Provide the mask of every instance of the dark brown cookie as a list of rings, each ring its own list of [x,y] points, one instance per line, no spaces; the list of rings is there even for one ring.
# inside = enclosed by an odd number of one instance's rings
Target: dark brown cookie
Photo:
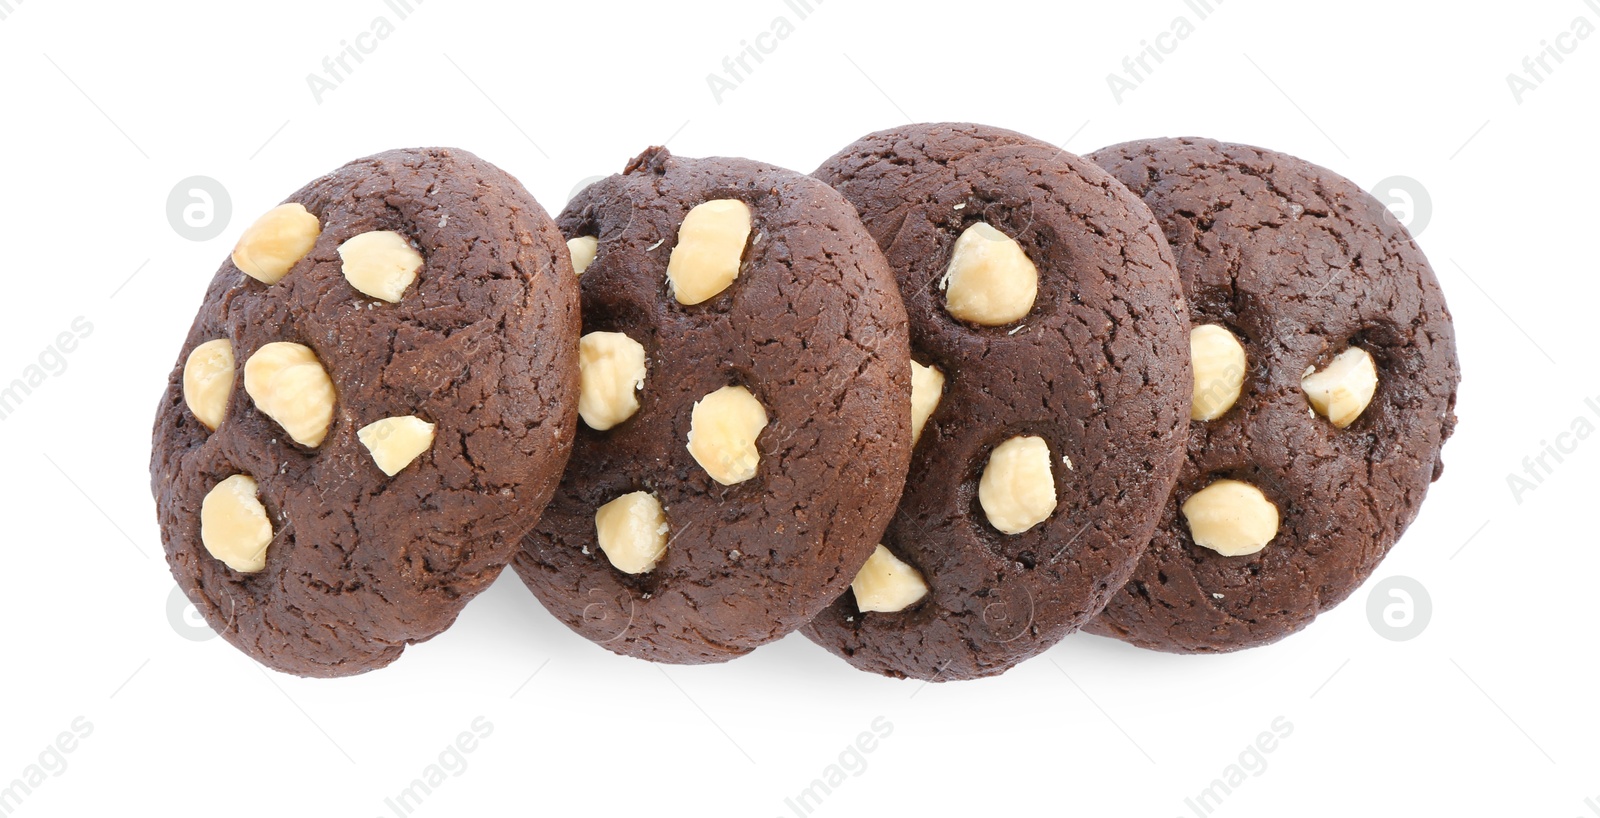
[[[1220,652],[1267,644],[1306,627],[1314,617],[1342,601],[1369,576],[1415,516],[1429,486],[1441,473],[1440,449],[1453,430],[1459,370],[1451,320],[1441,289],[1420,249],[1380,202],[1337,174],[1281,153],[1201,139],[1158,139],[1109,147],[1091,156],[1145,199],[1160,220],[1176,256],[1195,326],[1215,325],[1236,338],[1247,363],[1234,370],[1243,380],[1236,402],[1216,419],[1192,421],[1185,467],[1148,552],[1130,582],[1087,629],[1147,648],[1182,653]],[[1354,363],[1343,377],[1355,394],[1344,412],[1315,410],[1301,381],[1310,371],[1324,371],[1342,354],[1368,368],[1364,380]],[[1238,520],[1250,520],[1262,497],[1277,509],[1276,535],[1257,552],[1227,556],[1195,541],[1238,534]],[[1261,497],[1238,492],[1211,508],[1190,501],[1220,479],[1254,485]],[[1226,379],[1207,377],[1197,354],[1197,393]],[[1376,371],[1376,393],[1360,414],[1361,398]],[[1217,529],[1220,509],[1243,513]],[[1272,528],[1245,536],[1247,552]]]
[[[967,679],[997,674],[1052,645],[1098,612],[1133,569],[1177,474],[1190,395],[1186,310],[1170,254],[1149,211],[1110,175],[1086,161],[1021,134],[975,125],[912,125],[867,136],[827,161],[817,173],[854,204],[898,277],[909,315],[914,360],[943,372],[944,392],[916,445],[905,495],[882,543],[895,560],[868,567],[880,577],[843,596],[804,630],[810,638],[860,668],[892,676],[939,680]],[[1015,259],[1018,247],[1036,269],[1036,297],[1027,312],[1000,310],[981,325],[951,315],[957,297],[989,307],[949,271],[964,242],[989,241],[987,259]],[[929,591],[897,611],[915,592],[883,602],[884,576],[919,574]],[[985,492],[986,475],[1006,474],[1006,464],[1023,465],[1009,480],[994,478],[994,495]],[[1043,440],[1012,450],[1013,438]],[[871,611],[862,613],[861,594],[872,596]],[[1042,486],[1055,497],[1028,495]]]
[[[212,627],[238,648],[269,667],[304,676],[344,676],[380,667],[449,626],[463,605],[497,576],[553,491],[570,450],[578,393],[578,301],[569,256],[551,219],[514,178],[469,153],[448,148],[392,151],[352,163],[305,187],[251,228],[210,286],[157,412],[150,473],[168,562],[180,585]]]
[[[585,406],[570,467],[540,526],[528,536],[514,567],[547,608],[576,632],[618,653],[672,664],[726,661],[796,629],[839,595],[871,552],[895,507],[909,462],[910,368],[904,309],[885,261],[847,202],[827,186],[798,173],[742,159],[685,159],[654,147],[631,162],[623,173],[596,183],[577,195],[557,221],[573,242],[581,274],[585,340]]]

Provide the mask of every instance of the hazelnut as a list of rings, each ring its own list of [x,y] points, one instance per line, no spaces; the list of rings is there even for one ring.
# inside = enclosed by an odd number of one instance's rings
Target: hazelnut
[[[201,344],[194,348],[186,360],[183,375],[183,393],[186,404],[198,420],[210,430],[216,430],[225,418],[235,378],[236,367],[231,342],[227,339],[215,339]]]
[[[1277,534],[1280,522],[1279,511],[1257,487],[1237,480],[1223,479],[1215,482],[1190,497],[1181,507],[1195,543],[1227,557],[1250,555],[1261,551]]]
[[[287,203],[270,210],[247,229],[238,241],[232,255],[233,262],[244,273],[266,284],[274,284],[281,280],[296,263],[310,253],[322,229],[318,219],[298,203]]]
[[[920,573],[880,544],[856,576],[851,585],[858,609],[863,612],[877,612],[890,613],[902,611],[922,599],[928,592],[928,586]]]
[[[320,445],[331,422],[336,396],[333,384],[312,350],[297,343],[275,342],[264,345],[247,360],[244,373],[245,389],[260,410],[279,424],[297,443],[314,448]]]
[[[1241,343],[1228,329],[1216,324],[1197,326],[1191,332],[1190,346],[1193,369],[1193,400],[1190,419],[1198,421],[1212,421],[1222,416],[1235,404],[1241,393],[1247,369],[1246,353]]]
[[[274,536],[272,526],[264,507],[258,498],[258,486],[255,480],[246,475],[239,474],[228,477],[216,485],[203,499],[201,509],[201,542],[210,555],[242,574],[262,571],[265,565],[267,549]]]
[[[945,380],[944,374],[936,367],[923,365],[912,360],[912,394],[911,398],[913,446],[919,440],[927,420],[934,412],[942,399]]]
[[[580,338],[579,357],[581,387],[578,410],[581,417],[588,426],[599,431],[610,429],[631,417],[641,407],[636,391],[643,389],[646,376],[646,356],[643,346],[623,333],[609,332],[591,332]]]
[[[1352,347],[1339,354],[1327,367],[1319,372],[1310,368],[1301,382],[1302,388],[1313,408],[1328,419],[1338,428],[1347,428],[1364,412],[1374,397],[1378,384],[1378,376],[1375,363],[1371,355],[1361,348]]]
[[[435,425],[414,416],[401,416],[381,419],[362,428],[357,433],[358,439],[369,451],[378,467],[388,476],[394,476],[432,446],[435,436]]]
[[[743,386],[725,386],[705,396],[693,406],[687,444],[690,453],[712,478],[722,485],[733,485],[755,477],[760,457],[755,441],[768,422],[766,411],[759,401]]]
[[[986,326],[999,326],[1020,320],[1032,310],[1037,296],[1038,270],[1015,240],[985,222],[979,222],[966,229],[957,241],[941,286],[946,292],[946,310],[955,318]]]
[[[595,516],[598,544],[614,567],[627,574],[649,573],[656,566],[666,549],[670,528],[659,501],[649,492],[636,491],[617,498],[601,506]]]
[[[366,295],[396,304],[406,289],[414,283],[424,263],[423,257],[402,234],[390,231],[375,231],[356,235],[339,246],[338,252],[342,260],[343,274],[352,287]]]
[[[1041,438],[1036,436],[1018,436],[1003,442],[993,450],[980,480],[979,501],[989,521],[997,530],[1009,535],[1019,534],[1048,519],[1056,507],[1057,499],[1048,444]]]
[[[568,240],[567,244],[575,273],[580,276],[586,271],[596,258],[598,250],[598,237],[584,236]]]
[[[678,241],[670,256],[667,272],[671,292],[678,302],[685,305],[694,305],[709,300],[727,288],[738,276],[744,251],[751,231],[752,218],[749,206],[740,200],[724,199],[705,202],[695,207],[689,212],[679,229]]]

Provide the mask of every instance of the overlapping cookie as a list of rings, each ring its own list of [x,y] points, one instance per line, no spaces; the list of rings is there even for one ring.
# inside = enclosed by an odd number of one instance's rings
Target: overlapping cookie
[[[218,634],[265,665],[304,676],[347,676],[389,664],[409,645],[448,628],[463,605],[496,577],[554,489],[570,450],[578,400],[578,289],[563,240],[548,216],[514,178],[463,150],[428,149],[389,152],[354,162],[303,188],[251,226],[213,280],[167,386],[155,422],[151,476],[168,563],[183,590]]]
[[[909,460],[911,372],[904,311],[886,262],[848,203],[816,179],[745,159],[683,159],[655,147],[630,162],[624,172],[582,190],[559,217],[581,276],[583,313],[581,422],[570,467],[540,526],[527,537],[514,568],[547,609],[576,632],[619,654],[676,664],[725,661],[797,629],[840,594],[874,549],[899,497]]]
[[[1440,450],[1456,424],[1453,411],[1460,374],[1451,319],[1437,280],[1421,250],[1379,202],[1342,176],[1293,157],[1257,148],[1200,139],[1157,139],[1108,147],[1091,156],[1142,197],[1157,215],[1174,250],[1193,318],[1194,411],[1183,473],[1148,552],[1131,580],[1087,629],[1147,648],[1184,653],[1220,652],[1267,644],[1299,630],[1345,598],[1368,577],[1414,518],[1431,482],[1441,474]]]
[[[948,681],[995,675],[1049,647],[1098,612],[1133,569],[1177,475],[1182,456],[1190,395],[1186,310],[1171,256],[1148,209],[1109,174],[1084,160],[1017,133],[982,126],[940,124],[903,127],[866,136],[830,159],[816,173],[853,203],[895,272],[908,310],[915,370],[913,402],[918,439],[904,497],[875,554],[842,597],[804,630],[811,639],[859,668],[892,676]]]

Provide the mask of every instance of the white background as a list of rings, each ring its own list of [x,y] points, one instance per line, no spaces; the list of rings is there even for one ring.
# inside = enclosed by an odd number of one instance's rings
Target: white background
[[[1560,41],[1575,50],[1518,104],[1505,79],[1581,16],[1600,25],[1600,2],[1522,2],[1482,16],[1445,5],[1363,0],[1328,5],[1229,0],[1204,22],[1180,1],[1142,3],[902,3],[829,0],[803,22],[780,0],[686,4],[425,3],[319,104],[305,78],[388,9],[383,3],[90,3],[14,0],[0,26],[0,223],[4,287],[0,384],[19,376],[80,315],[94,327],[57,373],[0,422],[5,529],[0,787],[22,774],[78,716],[93,729],[14,814],[377,815],[480,716],[494,729],[414,814],[655,814],[776,816],[880,716],[894,729],[814,815],[1180,815],[1279,716],[1294,730],[1214,811],[1220,816],[1369,814],[1600,815],[1600,751],[1596,747],[1594,586],[1600,437],[1578,441],[1538,488],[1515,498],[1506,478],[1581,417],[1600,427],[1596,341],[1594,101],[1600,86],[1600,36]],[[174,585],[163,561],[146,474],[152,413],[205,285],[245,224],[310,179],[356,157],[397,146],[462,145],[518,175],[549,210],[559,210],[574,185],[666,140],[681,155],[745,155],[808,171],[858,135],[911,120],[969,120],[1017,129],[1081,153],[1130,138],[1193,134],[1263,145],[1309,158],[1368,186],[1398,174],[1419,181],[1433,201],[1420,241],[1436,266],[1456,319],[1465,378],[1445,475],[1408,534],[1364,589],[1302,634],[1270,648],[1214,658],[1162,656],[1083,634],[994,681],[926,686],[863,675],[795,635],[726,666],[662,668],[614,656],[566,632],[508,573],[444,634],[387,669],[349,680],[308,681],[266,672],[168,607]],[[190,242],[168,224],[165,200],[181,178],[214,177],[231,194],[233,221],[215,240]],[[1417,639],[1390,642],[1368,621],[1367,599],[1379,580],[1414,577],[1430,594],[1432,619]],[[1105,78],[1182,14],[1197,30],[1119,104]],[[705,79],[781,14],[797,29],[719,104]]]

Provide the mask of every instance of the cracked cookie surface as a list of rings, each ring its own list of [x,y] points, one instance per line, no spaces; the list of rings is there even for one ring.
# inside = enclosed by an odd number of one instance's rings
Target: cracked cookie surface
[[[859,668],[895,677],[954,681],[998,674],[1054,644],[1100,610],[1133,569],[1177,474],[1190,395],[1186,312],[1173,262],[1154,220],[1140,201],[1094,164],[1021,134],[972,124],[912,125],[866,136],[830,159],[815,173],[854,203],[898,278],[910,318],[913,360],[942,372],[944,392],[917,441],[905,495],[882,543],[926,581],[927,594],[898,612],[862,611],[854,594],[846,594],[805,629],[806,636]],[[959,311],[992,319],[989,326],[957,318],[950,305],[955,258],[981,241],[991,242],[976,282],[1006,291],[1005,310]],[[1028,301],[1026,265],[1017,260],[1018,247],[1036,269],[1036,295]]]
[[[1430,484],[1442,474],[1441,447],[1452,431],[1459,372],[1452,323],[1441,289],[1422,251],[1379,201],[1339,175],[1290,156],[1248,146],[1187,138],[1140,141],[1110,147],[1090,155],[1151,205],[1175,253],[1195,325],[1218,325],[1240,339],[1248,362],[1236,404],[1213,420],[1192,422],[1182,475],[1149,548],[1132,579],[1087,630],[1147,648],[1180,653],[1213,653],[1268,644],[1297,631],[1344,599],[1370,575],[1416,515]],[[1258,551],[1230,557],[1198,545],[1184,516],[1184,503],[1216,481],[1240,481],[1256,487],[1282,513],[1274,538]],[[1371,354],[1379,385],[1354,420],[1341,428],[1313,409],[1302,382],[1309,371],[1326,369],[1342,351],[1354,348]]]
[[[902,488],[910,450],[910,366],[904,311],[886,262],[847,202],[811,177],[740,158],[687,159],[653,147],[616,175],[582,190],[557,219],[564,234],[592,261],[581,274],[584,332],[613,351],[632,350],[626,366],[593,371],[625,374],[593,398],[623,411],[604,414],[604,432],[580,423],[571,464],[542,522],[526,539],[514,568],[547,609],[576,632],[616,653],[668,663],[709,663],[731,659],[797,629],[840,594],[873,551]],[[642,349],[646,366],[639,377],[635,345]]]
[[[345,676],[380,667],[449,626],[469,599],[492,583],[549,498],[569,453],[578,395],[576,283],[562,238],[549,217],[515,179],[469,153],[448,148],[387,152],[351,163],[303,188],[248,233],[235,255],[251,272],[226,262],[212,280],[157,411],[150,476],[168,562],[181,588],[218,634],[268,667],[303,676]],[[250,552],[222,560],[230,541]],[[368,294],[376,281],[384,285],[382,299]]]

